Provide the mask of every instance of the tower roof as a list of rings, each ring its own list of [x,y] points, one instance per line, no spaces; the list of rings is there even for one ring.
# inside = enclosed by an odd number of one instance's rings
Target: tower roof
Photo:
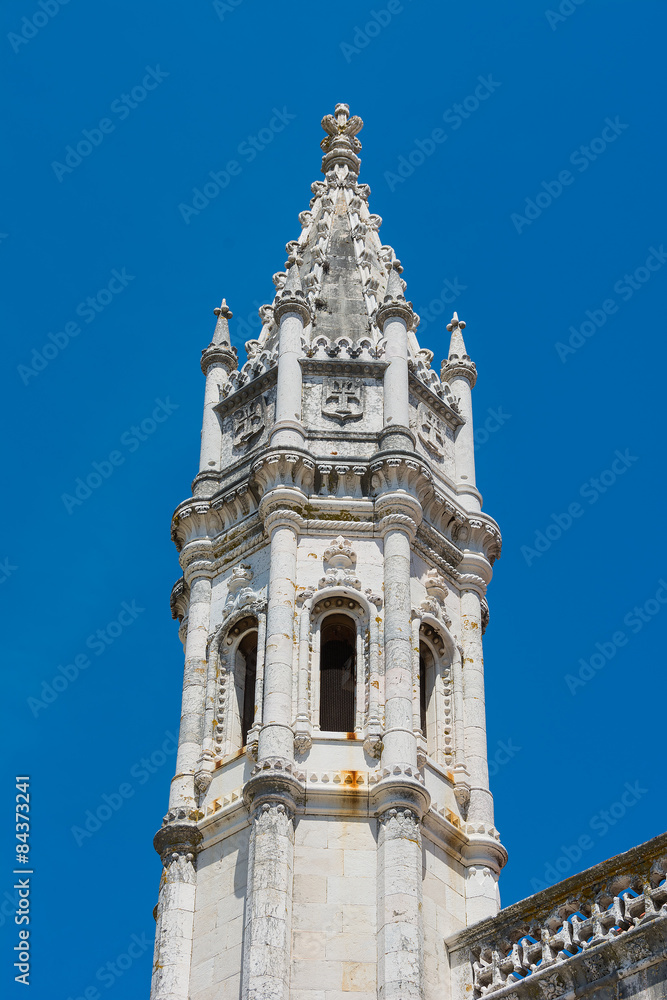
[[[393,248],[382,244],[378,234],[383,219],[369,211],[370,187],[358,182],[360,142],[356,135],[364,125],[360,117],[350,116],[348,104],[337,104],[334,115],[326,115],[321,122],[326,135],[321,143],[323,179],[311,184],[312,197],[309,209],[300,213],[301,232],[298,238],[286,245],[288,270],[273,275],[277,291],[275,307],[287,282],[294,283],[293,269],[298,268],[298,274],[312,312],[311,339],[324,338],[333,341],[343,337],[355,344],[366,338],[375,346],[383,337],[376,324],[376,312],[388,292],[393,297],[404,296],[405,283],[399,276],[402,269]],[[273,348],[277,339],[277,327],[272,309],[263,307],[261,314],[264,322],[259,342],[263,348]],[[412,357],[418,353],[419,347],[413,332],[420,319],[410,309],[410,348]]]

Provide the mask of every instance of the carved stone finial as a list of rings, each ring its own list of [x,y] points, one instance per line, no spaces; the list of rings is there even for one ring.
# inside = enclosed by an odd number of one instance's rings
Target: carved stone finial
[[[463,331],[466,326],[466,322],[459,320],[457,312],[454,312],[452,319],[447,326],[447,330],[451,333],[457,328]]]
[[[233,313],[226,303],[226,299],[223,298],[221,306],[214,309],[214,315],[218,316],[222,316],[227,319],[231,319],[233,317]]]
[[[363,128],[363,120],[357,116],[349,117],[349,105],[340,103],[336,105],[334,115],[325,115],[321,122],[322,127],[327,134],[320,144],[325,154],[322,163],[322,172],[326,174],[334,165],[346,165],[357,175],[361,163],[357,154],[361,148],[361,143],[355,136]]]

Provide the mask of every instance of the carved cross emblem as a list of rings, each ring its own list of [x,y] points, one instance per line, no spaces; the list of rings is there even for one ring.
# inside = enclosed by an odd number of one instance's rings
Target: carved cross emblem
[[[443,457],[445,450],[446,427],[444,422],[427,406],[423,403],[419,405],[418,418],[418,435],[424,445],[430,452],[438,457]]]
[[[363,415],[363,384],[361,379],[351,378],[326,377],[323,384],[322,415],[336,419],[343,423],[347,421],[360,419]]]
[[[234,447],[244,447],[254,442],[264,429],[265,425],[264,409],[261,400],[257,399],[240,407],[233,415],[233,441]]]

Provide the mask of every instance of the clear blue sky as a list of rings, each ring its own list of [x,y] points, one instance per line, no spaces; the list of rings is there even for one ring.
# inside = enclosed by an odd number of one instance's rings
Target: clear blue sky
[[[657,0],[587,0],[547,10],[533,2],[315,4],[74,2],[8,0],[2,11],[4,133],[13,155],[4,157],[0,248],[6,307],[2,413],[5,436],[4,538],[0,552],[6,658],[3,707],[0,898],[12,886],[13,776],[32,775],[33,1000],[73,1000],[95,985],[100,996],[147,1000],[160,865],[150,842],[166,807],[179,713],[182,654],[167,599],[180,568],[168,534],[172,510],[187,494],[197,467],[203,388],[198,359],[214,328],[213,308],[227,296],[238,346],[255,333],[256,307],[272,297],[271,273],[281,269],[320,167],[320,118],[342,100],[364,119],[361,179],[372,187],[371,207],[385,219],[382,234],[404,263],[409,296],[424,318],[420,341],[441,359],[452,307],[467,321],[466,340],[480,372],[474,399],[478,433],[478,481],[505,540],[490,593],[491,623],[486,635],[488,727],[498,825],[511,858],[500,882],[504,904],[527,895],[557,866],[566,875],[628,848],[664,830],[664,632],[667,609],[655,596],[667,574],[661,501],[664,488],[664,296],[667,278],[663,118],[665,9]],[[20,995],[9,968],[17,928],[1,916],[2,995]],[[80,674],[47,706],[34,705],[62,668]],[[106,803],[109,816],[89,838],[71,832]],[[96,467],[100,483],[82,502],[63,501]],[[209,203],[192,201],[208,182]]]

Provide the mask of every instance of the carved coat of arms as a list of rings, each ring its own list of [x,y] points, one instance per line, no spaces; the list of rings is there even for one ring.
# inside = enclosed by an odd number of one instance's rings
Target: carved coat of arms
[[[265,428],[265,417],[263,401],[258,398],[238,408],[233,414],[232,420],[233,424],[233,444],[235,448],[242,448],[253,444]]]
[[[344,423],[350,420],[359,420],[363,415],[363,381],[358,378],[326,376],[323,381],[322,402],[322,412],[324,416],[330,417]]]
[[[445,453],[446,425],[425,403],[420,403],[418,408],[417,427],[418,436],[427,450],[436,456],[442,458]]]

